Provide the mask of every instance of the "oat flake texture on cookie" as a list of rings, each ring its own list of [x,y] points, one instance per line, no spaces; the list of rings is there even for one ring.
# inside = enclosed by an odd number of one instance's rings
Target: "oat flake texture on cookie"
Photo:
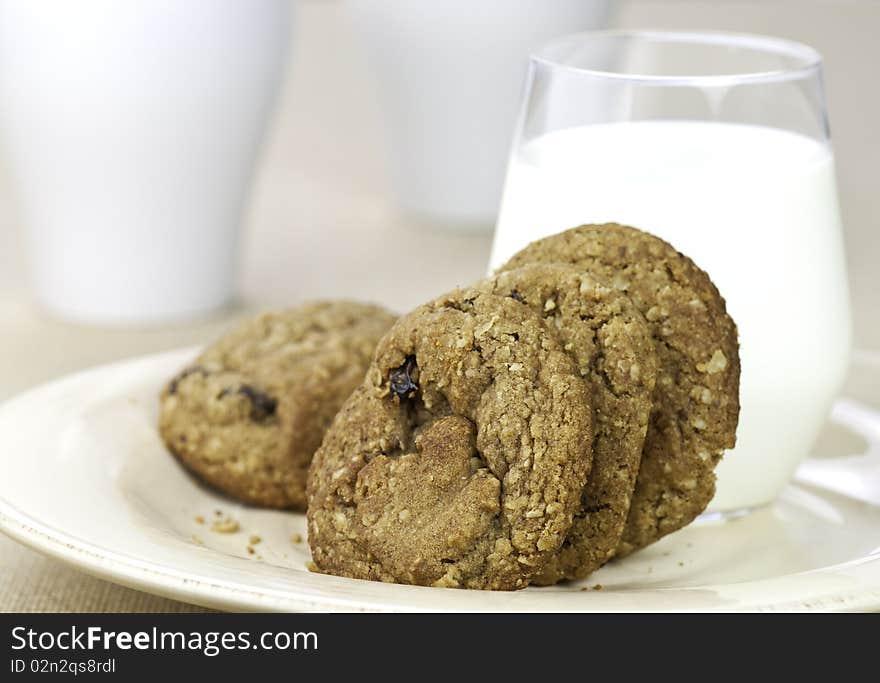
[[[691,522],[703,511],[715,492],[715,468],[725,450],[734,447],[739,411],[739,359],[736,326],[726,311],[725,301],[706,273],[665,241],[635,228],[615,224],[585,225],[534,242],[512,257],[499,271],[506,271],[536,263],[565,264],[587,273],[627,295],[646,318],[660,363],[640,469],[625,530],[616,554],[622,556],[647,545]]]
[[[643,316],[624,293],[578,269],[560,264],[535,264],[504,272],[475,285],[479,289],[514,299],[538,312],[555,332],[561,344],[589,385],[593,412],[593,464],[572,527],[559,551],[532,580],[533,584],[549,585],[564,579],[580,579],[602,566],[614,555],[622,537],[641,460],[657,373],[657,358],[649,327]]]
[[[392,314],[378,306],[347,301],[305,303],[289,310],[266,313],[241,324],[208,348],[165,386],[160,399],[160,432],[170,451],[194,474],[212,486],[243,502],[264,507],[305,509],[305,486],[309,463],[335,413],[354,388],[362,381],[377,342],[395,320]]]
[[[540,315],[512,298],[466,288],[445,295],[401,318],[380,342],[364,382],[341,408],[314,459],[309,476],[308,530],[313,559],[320,571],[347,577],[432,586],[495,589],[524,588],[559,550],[581,505],[581,496],[591,463],[592,428],[589,387]]]

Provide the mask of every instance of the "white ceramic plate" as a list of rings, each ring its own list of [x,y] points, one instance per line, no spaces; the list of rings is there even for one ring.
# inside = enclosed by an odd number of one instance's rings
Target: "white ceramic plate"
[[[880,358],[863,356],[855,374],[864,395],[840,400],[816,451],[827,456],[807,461],[777,504],[734,521],[701,521],[622,562],[610,564],[583,583],[505,593],[411,587],[337,578],[308,572],[308,545],[294,542],[295,535],[305,536],[304,516],[246,508],[205,489],[188,476],[166,452],[155,430],[159,386],[195,353],[187,349],[90,370],[32,391],[0,407],[0,528],[24,544],[111,581],[174,598],[223,609],[317,611],[352,610],[513,610],[517,611],[672,610],[880,610],[880,411],[872,393],[880,386]],[[225,534],[210,530],[217,510],[239,522],[241,531]],[[248,552],[249,539],[255,535],[262,540]]]

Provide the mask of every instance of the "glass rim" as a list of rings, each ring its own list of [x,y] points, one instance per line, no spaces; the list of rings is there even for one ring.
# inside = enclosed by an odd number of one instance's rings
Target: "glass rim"
[[[576,72],[588,77],[626,81],[647,85],[694,86],[728,86],[738,84],[792,80],[814,76],[822,65],[822,56],[816,49],[804,43],[787,39],[758,34],[707,30],[609,29],[568,34],[552,40],[535,49],[530,56],[531,61],[548,67]],[[649,39],[658,42],[744,48],[769,54],[784,55],[795,59],[796,63],[789,68],[761,71],[745,71],[738,73],[708,74],[650,74],[628,73],[578,66],[552,56],[548,53],[567,44],[578,44],[601,38],[626,38]]]

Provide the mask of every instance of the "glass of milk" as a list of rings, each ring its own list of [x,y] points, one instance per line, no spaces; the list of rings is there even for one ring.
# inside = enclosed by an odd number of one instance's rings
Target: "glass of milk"
[[[584,223],[620,222],[660,235],[707,271],[725,298],[739,329],[741,349],[741,410],[736,446],[718,466],[718,490],[709,510],[726,512],[756,507],[773,501],[809,450],[845,377],[851,341],[848,287],[820,56],[810,47],[781,39],[738,34],[610,31],[575,35],[556,40],[532,56],[489,267],[494,269],[532,240]]]

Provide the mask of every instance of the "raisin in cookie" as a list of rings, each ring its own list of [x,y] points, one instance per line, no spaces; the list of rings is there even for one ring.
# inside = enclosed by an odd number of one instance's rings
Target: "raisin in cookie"
[[[686,525],[705,509],[715,492],[714,470],[724,451],[733,447],[739,412],[739,362],[736,326],[727,313],[724,300],[705,272],[663,240],[631,227],[609,224],[582,226],[532,243],[513,257],[501,270],[509,270],[531,263],[567,263],[606,281],[629,296],[649,323],[658,355],[659,370],[642,461],[627,523],[617,555],[626,555]]]
[[[266,313],[237,327],[205,351],[196,361],[171,380],[161,394],[160,431],[167,446],[189,470],[211,485],[241,501],[265,507],[305,509],[305,485],[309,463],[335,413],[363,378],[377,342],[394,321],[394,316],[377,306],[352,302],[316,302],[281,312]]]
[[[579,506],[590,464],[591,420],[589,388],[540,316],[516,300],[473,290],[458,290],[420,307],[397,322],[379,344],[365,380],[341,409],[314,458],[309,477],[308,529],[313,559],[320,571],[348,577],[433,586],[496,589],[524,588],[561,546]]]
[[[621,539],[640,465],[657,371],[656,353],[646,320],[626,295],[582,271],[564,265],[531,265],[504,272],[477,285],[479,289],[509,297],[539,312],[556,332],[560,341],[591,388],[593,419],[592,467],[583,493],[581,506],[563,545],[532,583],[546,585],[565,579],[583,578],[600,567],[612,557]]]

